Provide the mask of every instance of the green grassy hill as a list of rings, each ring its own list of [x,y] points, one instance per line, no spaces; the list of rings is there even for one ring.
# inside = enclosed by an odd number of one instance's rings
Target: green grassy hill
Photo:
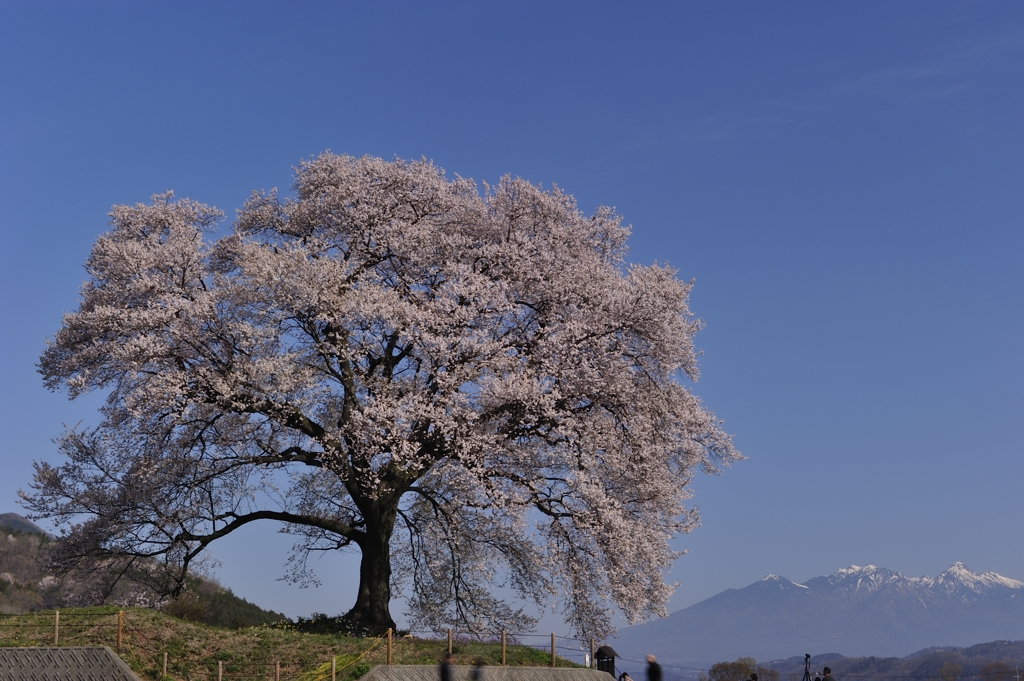
[[[309,681],[328,681],[331,677],[331,661],[335,662],[338,681],[355,681],[374,665],[386,663],[387,647],[385,639],[357,638],[331,633],[303,633],[281,613],[265,610],[239,597],[209,578],[191,578],[182,597],[162,605],[160,610],[103,605],[70,609],[58,605],[76,597],[74,580],[66,582],[45,574],[46,552],[53,540],[36,530],[0,525],[0,646],[50,646],[56,641],[60,646],[87,646],[106,645],[116,650],[120,631],[120,655],[141,678],[166,681],[216,679],[219,663],[225,678],[273,678],[276,665],[280,663],[282,678]],[[437,664],[447,648],[446,641],[395,637],[392,643],[393,664]],[[501,647],[499,643],[455,642],[456,664],[470,664],[481,658],[488,665],[501,665]],[[548,666],[551,653],[525,646],[508,645],[506,663],[517,666]],[[318,617],[298,622],[308,631],[331,629],[332,618]],[[559,657],[558,666],[579,666]],[[164,653],[167,657],[167,677],[163,677]]]
[[[367,672],[371,666],[386,663],[387,646],[385,638],[353,638],[337,635],[301,633],[286,624],[238,629],[226,629],[183,620],[148,609],[123,609],[120,656],[143,679],[185,680],[215,678],[220,661],[225,677],[248,678],[273,678],[275,665],[280,662],[283,678],[307,681],[325,681],[330,678],[332,656],[335,661],[338,681],[353,681]],[[116,650],[118,630],[118,607],[104,606],[60,611],[58,623],[58,643],[63,646],[83,646],[106,645]],[[0,646],[53,645],[55,612],[45,611],[0,617]],[[392,644],[392,664],[436,664],[447,649],[446,641],[396,637]],[[501,647],[499,643],[456,642],[453,649],[456,664],[470,664],[479,658],[489,665],[501,664]],[[515,666],[548,666],[550,653],[525,646],[509,645],[506,652],[506,663]],[[557,666],[576,667],[574,663],[558,657]],[[167,677],[162,677],[164,652],[168,654]]]

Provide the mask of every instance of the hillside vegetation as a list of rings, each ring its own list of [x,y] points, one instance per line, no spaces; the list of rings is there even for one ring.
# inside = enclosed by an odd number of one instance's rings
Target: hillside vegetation
[[[4,514],[0,526],[0,614],[16,614],[72,606],[142,604],[149,605],[133,591],[133,585],[126,585],[107,594],[95,588],[88,580],[72,577],[60,579],[46,573],[46,553],[52,543],[51,538],[40,531],[34,531],[28,520],[17,526],[11,524],[21,518],[15,514]],[[287,620],[283,614],[263,609],[237,596],[211,578],[196,577],[190,579],[182,596],[175,600],[159,604],[162,611],[184,619],[223,627],[240,628]]]
[[[51,541],[45,535],[10,530],[5,528],[0,533],[0,614],[18,613],[45,607],[47,593],[53,589],[53,583],[42,581],[46,576],[40,568],[42,550]]]
[[[230,630],[182,620],[150,609],[123,609],[121,658],[143,679],[187,680],[217,677],[218,662],[222,662],[224,677],[273,678],[275,665],[280,662],[282,679],[300,679],[304,681],[323,681],[330,678],[332,656],[335,660],[338,681],[352,681],[366,673],[372,665],[385,664],[387,647],[385,638],[354,638],[337,635],[302,633],[285,624]],[[105,645],[117,649],[118,607],[104,606],[59,611],[58,643],[63,646],[86,646]],[[54,611],[0,616],[0,646],[52,645],[54,637]],[[395,637],[392,646],[392,664],[437,664],[447,648],[446,641]],[[456,664],[470,664],[481,658],[488,666],[501,664],[501,643],[455,641],[453,650]],[[550,653],[525,646],[508,645],[506,663],[513,666],[548,666]],[[573,667],[578,665],[557,657],[557,666]],[[167,677],[162,677],[163,655],[168,655]]]

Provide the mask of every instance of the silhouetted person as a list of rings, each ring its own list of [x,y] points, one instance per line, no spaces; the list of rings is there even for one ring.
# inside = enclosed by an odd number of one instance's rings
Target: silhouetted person
[[[831,675],[831,671],[830,667],[824,667],[823,670],[824,676],[821,681],[835,681]]]
[[[654,655],[648,653],[646,660],[648,664],[646,673],[647,677],[647,681],[662,681],[662,673],[660,665],[655,661],[656,659]]]
[[[471,671],[471,681],[483,681],[483,672],[484,660],[481,658],[477,658]]]
[[[751,681],[758,681],[758,676],[756,673],[752,673],[750,679],[751,677]]]
[[[453,657],[452,652],[446,652],[440,665],[440,681],[452,681],[451,664]]]

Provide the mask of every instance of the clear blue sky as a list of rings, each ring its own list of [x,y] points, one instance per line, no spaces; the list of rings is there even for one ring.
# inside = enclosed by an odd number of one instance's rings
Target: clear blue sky
[[[491,181],[506,173],[567,189],[587,212],[599,204],[614,205],[634,227],[632,261],[667,261],[696,282],[691,307],[708,325],[698,336],[704,374],[694,389],[723,420],[747,458],[719,478],[698,478],[693,486],[704,526],[676,543],[688,550],[669,578],[680,582],[671,611],[774,572],[798,581],[852,564],[874,563],[912,575],[934,575],[956,561],[1024,580],[1024,4],[1017,2],[698,3],[474,2],[439,3],[85,3],[5,2],[0,7],[0,224],[2,235],[0,369],[0,511],[16,510],[15,491],[28,485],[32,459],[57,460],[52,443],[64,423],[95,420],[96,398],[74,403],[44,390],[33,365],[64,311],[75,308],[85,259],[113,203],[135,203],[167,188],[234,213],[252,189],[289,186],[292,165],[320,152],[430,158],[453,174]],[[288,538],[254,528],[216,548],[222,580],[242,596],[291,615],[348,610],[356,582],[352,560],[325,560],[321,590],[300,590],[279,581]]]

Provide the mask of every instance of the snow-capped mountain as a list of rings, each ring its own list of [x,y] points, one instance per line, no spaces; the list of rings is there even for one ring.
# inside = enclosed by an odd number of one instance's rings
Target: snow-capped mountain
[[[612,643],[622,655],[637,660],[652,652],[668,663],[704,667],[715,662],[749,656],[768,661],[806,652],[813,654],[837,652],[847,655],[901,656],[929,646],[966,645],[1001,639],[1024,639],[1024,583],[989,572],[977,574],[958,562],[936,577],[907,577],[899,572],[873,566],[853,566],[798,584],[773,573],[742,589],[730,589],[661,620],[624,629]]]
[[[966,600],[973,600],[1007,590],[1019,590],[1024,588],[1024,582],[1018,581],[1004,577],[993,572],[986,572],[979,575],[973,573],[961,563],[957,562],[934,579],[923,577],[919,578],[921,585],[936,592]]]
[[[852,601],[858,601],[887,588],[906,589],[960,599],[966,603],[996,595],[1003,595],[1008,589],[1011,593],[1021,593],[1024,583],[990,572],[975,574],[962,563],[958,562],[934,578],[926,577],[908,578],[900,573],[871,565],[843,568],[826,577],[818,577],[807,581],[805,585],[797,585],[824,591],[833,590],[844,595]],[[774,574],[764,579],[777,578]]]

